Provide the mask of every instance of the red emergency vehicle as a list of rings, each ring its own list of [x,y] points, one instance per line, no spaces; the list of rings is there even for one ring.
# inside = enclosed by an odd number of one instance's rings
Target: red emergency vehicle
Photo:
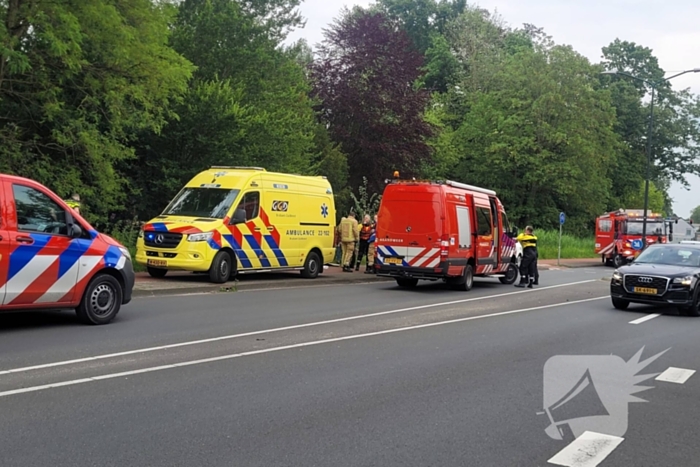
[[[393,277],[401,287],[415,287],[419,280],[444,281],[459,290],[471,290],[475,276],[498,277],[503,284],[513,284],[519,276],[516,261],[516,230],[510,227],[504,207],[493,191],[452,181],[429,181],[399,180],[396,172],[395,179],[387,183],[380,203],[376,233],[375,268],[378,276]]]
[[[621,209],[599,216],[596,221],[595,255],[601,255],[603,263],[618,267],[635,258],[641,251],[640,247],[642,238],[643,228],[644,210],[629,210]],[[647,235],[647,245],[655,243],[665,243],[672,240],[672,223],[667,221],[661,214],[648,212],[646,231]]]

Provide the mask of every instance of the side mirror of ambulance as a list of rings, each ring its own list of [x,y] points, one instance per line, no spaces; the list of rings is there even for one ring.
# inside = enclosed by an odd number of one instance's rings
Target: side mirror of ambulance
[[[514,238],[518,236],[518,229],[517,227],[513,227],[512,232],[512,237]]]
[[[233,218],[230,223],[232,225],[240,224],[246,222],[246,211],[243,209],[237,209],[234,213]]]
[[[82,230],[80,226],[76,224],[71,224],[70,227],[70,237],[73,238],[80,238],[82,235]]]

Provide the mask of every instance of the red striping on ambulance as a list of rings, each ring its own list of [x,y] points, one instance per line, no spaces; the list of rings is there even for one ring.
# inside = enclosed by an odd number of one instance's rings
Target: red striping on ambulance
[[[400,180],[395,172],[395,179],[388,183],[383,193],[378,215],[375,267],[378,276],[394,277],[401,287],[415,287],[419,280],[437,281],[441,280],[460,290],[471,290],[475,276],[498,277],[503,284],[513,284],[518,276],[515,237],[517,233],[516,229],[511,229],[503,206],[494,191],[450,181],[430,181]]]

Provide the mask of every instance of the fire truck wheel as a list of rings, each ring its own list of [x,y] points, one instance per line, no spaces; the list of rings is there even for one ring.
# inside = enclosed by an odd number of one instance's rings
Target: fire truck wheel
[[[464,269],[463,275],[457,283],[453,286],[455,290],[464,291],[468,291],[472,289],[473,285],[474,278],[473,273],[473,269],[471,264],[467,264]]]
[[[620,255],[616,252],[615,251],[613,258],[613,266],[617,268],[622,267],[625,263],[625,259]]]
[[[416,287],[418,283],[418,279],[413,279],[397,278],[396,280],[399,287],[406,288],[412,288]]]
[[[504,276],[499,278],[499,281],[503,284],[510,285],[514,284],[518,277],[519,273],[518,266],[514,263],[510,263],[508,268]]]

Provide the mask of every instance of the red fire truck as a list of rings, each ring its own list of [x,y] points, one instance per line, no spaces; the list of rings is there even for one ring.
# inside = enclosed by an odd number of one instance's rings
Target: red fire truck
[[[599,216],[596,221],[595,255],[601,255],[604,264],[619,267],[633,259],[641,253],[641,244],[643,229],[644,210],[629,210],[621,209]],[[661,214],[648,212],[646,227],[647,239],[647,245],[655,243],[665,243],[672,240],[672,222],[665,219]]]
[[[400,180],[395,172],[393,181],[387,181],[379,209],[376,236],[375,268],[377,275],[395,278],[400,287],[415,287],[419,280],[437,281],[442,280],[458,290],[471,290],[475,276],[498,277],[503,284],[513,284],[518,277],[517,260],[516,229],[511,229],[503,206],[494,191],[450,181],[428,181]]]

